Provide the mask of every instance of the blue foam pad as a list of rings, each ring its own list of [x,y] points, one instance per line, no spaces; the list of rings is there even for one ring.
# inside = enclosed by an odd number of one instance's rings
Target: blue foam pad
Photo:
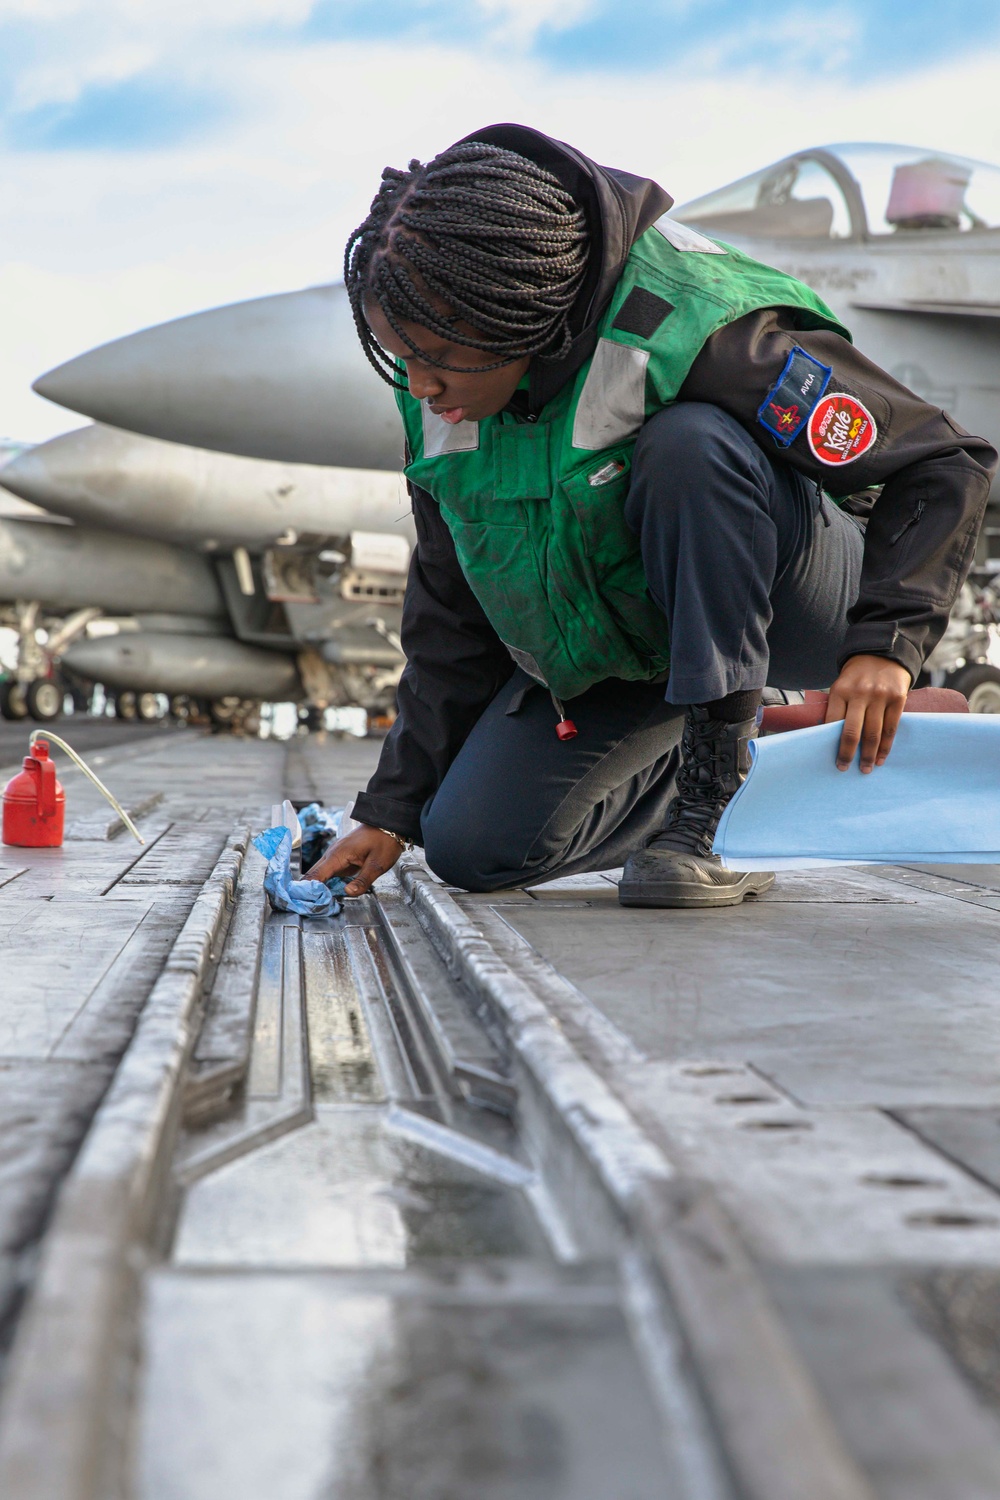
[[[751,742],[752,767],[745,781],[725,809],[712,846],[727,869],[766,870],[863,863],[1000,863],[1000,716],[949,714],[903,714],[887,763],[868,774],[861,774],[858,761],[843,773],[834,764],[843,724],[831,723]]]

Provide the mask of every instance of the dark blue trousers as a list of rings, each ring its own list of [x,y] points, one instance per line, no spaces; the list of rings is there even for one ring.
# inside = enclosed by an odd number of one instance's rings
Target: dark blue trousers
[[[662,821],[674,790],[685,704],[710,702],[731,692],[773,686],[795,689],[828,687],[835,677],[849,609],[858,591],[863,542],[858,524],[822,497],[815,485],[779,460],[772,461],[735,420],[713,405],[679,402],[646,422],[636,445],[625,517],[640,540],[649,591],[670,623],[671,669],[667,685],[606,680],[566,705],[580,735],[564,743],[555,738],[555,717],[549,695],[518,671],[482,714],[422,817],[425,853],[432,869],[453,886],[486,891],[620,865]]]

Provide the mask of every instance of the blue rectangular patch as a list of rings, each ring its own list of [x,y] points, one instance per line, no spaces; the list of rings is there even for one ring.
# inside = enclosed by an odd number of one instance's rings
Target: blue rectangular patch
[[[795,346],[789,354],[781,374],[757,412],[757,420],[783,446],[788,446],[803,429],[830,381],[832,369],[816,359],[799,346]]]

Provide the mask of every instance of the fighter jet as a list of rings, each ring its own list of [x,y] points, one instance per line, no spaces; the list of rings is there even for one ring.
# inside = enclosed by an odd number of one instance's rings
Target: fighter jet
[[[132,336],[69,363],[70,372],[83,364],[99,420],[113,406],[123,378],[153,419],[127,428],[173,439],[176,446],[139,441],[104,425],[66,436],[12,459],[0,480],[25,499],[80,522],[211,552],[232,632],[243,646],[281,653],[293,663],[297,697],[317,707],[355,702],[377,712],[389,706],[404,661],[399,643],[400,609],[413,532],[398,473],[402,463],[402,437],[393,397],[362,355],[342,287],[320,288],[202,314]],[[154,631],[143,641],[80,640],[65,651],[63,664],[130,691],[167,688],[185,678],[185,693],[210,696],[224,677],[222,656],[201,644],[193,655],[190,635],[173,641]],[[217,458],[204,449],[250,456]],[[257,671],[258,696],[265,696],[263,674]],[[176,389],[173,380],[182,365],[187,371]]]
[[[17,672],[0,689],[0,711],[10,717],[55,718],[63,704],[59,672],[64,669],[117,690],[120,711],[160,713],[157,695],[208,700],[213,717],[228,718],[239,699],[300,700],[318,708],[354,702],[376,712],[388,706],[403,660],[398,638],[400,606],[414,531],[398,474],[278,464],[196,450],[96,425],[22,451],[0,470],[0,512],[15,508],[50,523],[67,516],[77,525],[40,525],[0,521],[0,600],[7,600],[5,618],[19,633]],[[114,635],[95,616],[129,616]],[[39,626],[49,633],[43,648],[39,643]],[[138,610],[142,636],[133,634]]]
[[[23,718],[29,713],[41,720],[51,720],[61,713],[65,688],[52,667],[99,616],[132,618],[138,612],[158,612],[187,631],[196,620],[200,629],[221,635],[228,630],[222,592],[209,561],[196,553],[161,542],[129,538],[78,526],[47,515],[0,489],[0,622],[17,634],[17,667],[0,685],[0,712],[4,717]]]
[[[10,518],[39,517],[45,515],[44,508],[15,496],[11,491],[0,488],[0,518]],[[30,448],[31,444],[14,442],[8,439],[0,438],[0,469]]]
[[[195,314],[128,335],[84,354],[38,378],[33,388],[47,399],[109,425],[192,446],[285,462],[397,471],[402,467],[402,429],[391,390],[372,369],[361,349],[344,285],[331,285],[257,299]]]

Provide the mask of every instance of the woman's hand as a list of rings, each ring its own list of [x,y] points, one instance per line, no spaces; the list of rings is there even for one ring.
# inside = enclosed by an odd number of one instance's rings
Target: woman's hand
[[[347,896],[358,896],[366,893],[378,877],[390,869],[403,851],[398,840],[378,829],[365,825],[361,825],[333,843],[315,865],[305,873],[307,878],[324,881],[335,875],[354,876],[346,887]]]
[[[836,760],[838,770],[845,770],[851,765],[860,741],[861,747],[860,769],[864,774],[883,764],[889,753],[911,683],[909,672],[899,664],[886,658],[872,655],[858,655],[848,659],[830,690],[825,723],[845,720]]]

